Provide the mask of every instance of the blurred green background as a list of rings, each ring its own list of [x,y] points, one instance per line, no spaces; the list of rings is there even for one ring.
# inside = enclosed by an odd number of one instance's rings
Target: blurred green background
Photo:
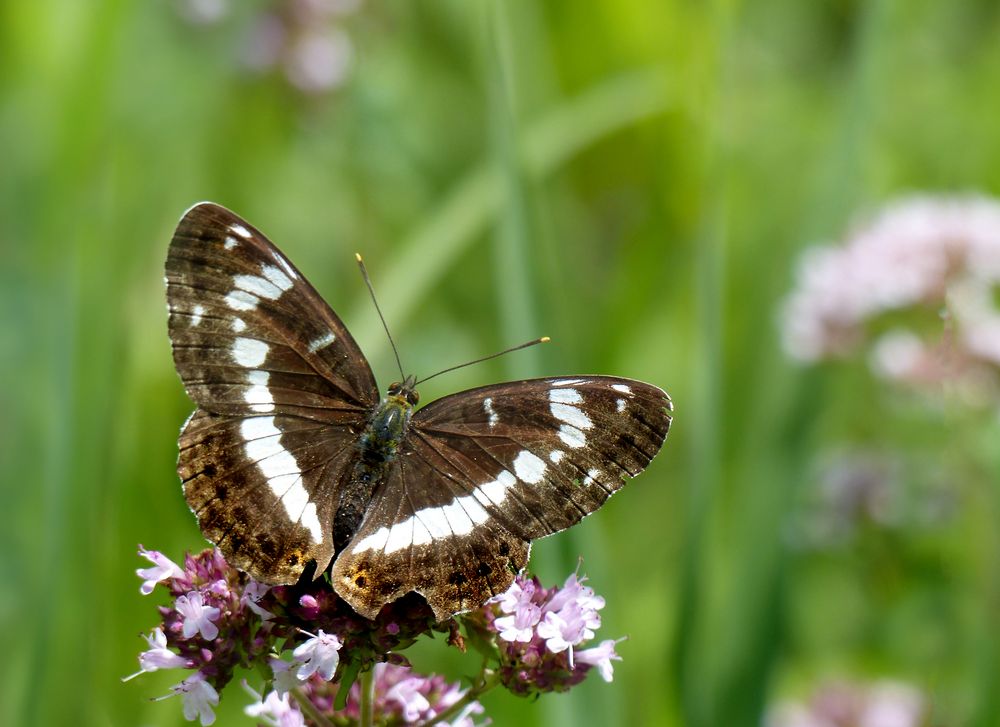
[[[153,598],[138,595],[138,542],[176,558],[203,545],[174,473],[177,431],[192,407],[173,369],[166,329],[162,264],[173,227],[190,204],[208,198],[236,210],[270,235],[338,311],[366,351],[383,386],[396,375],[390,353],[352,259],[363,252],[407,369],[421,375],[542,334],[554,343],[438,378],[421,389],[424,402],[458,389],[518,376],[613,372],[666,387],[676,402],[675,426],[659,459],[621,495],[577,528],[536,544],[533,566],[546,582],[560,582],[582,556],[592,586],[607,598],[601,637],[627,636],[610,686],[593,676],[577,690],[530,703],[496,691],[483,700],[495,724],[759,725],[769,703],[806,694],[823,679],[903,679],[921,688],[934,709],[929,724],[1000,725],[999,446],[997,416],[946,405],[931,407],[870,377],[862,361],[804,369],[788,361],[780,349],[777,309],[793,282],[795,258],[807,244],[840,235],[857,213],[906,190],[1000,190],[1000,7],[991,0],[764,0],[755,3],[633,0],[368,0],[334,22],[354,49],[338,85],[309,92],[267,54],[256,23],[282,2],[233,2],[218,21],[171,1],[0,2],[0,467],[3,521],[0,525],[0,724],[161,725],[184,723],[178,701],[149,702],[179,679],[163,671],[122,684],[157,617]],[[864,522],[832,546],[802,547],[797,538],[824,457],[856,447],[891,453],[916,473],[943,470],[953,508],[934,523],[891,528]],[[416,665],[458,677],[474,668],[438,647],[420,650]],[[238,723],[245,696],[234,683],[224,695],[219,724]]]

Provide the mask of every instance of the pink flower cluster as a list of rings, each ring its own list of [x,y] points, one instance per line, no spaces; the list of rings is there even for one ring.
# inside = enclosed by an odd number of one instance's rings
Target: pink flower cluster
[[[190,672],[164,698],[181,695],[185,718],[212,725],[221,693],[238,668],[272,675],[262,693],[243,683],[255,702],[244,711],[260,723],[285,727],[306,727],[317,714],[340,725],[358,724],[362,701],[358,673],[373,673],[375,716],[386,724],[439,724],[454,727],[473,727],[473,718],[484,711],[476,698],[499,683],[519,695],[567,690],[595,667],[604,679],[611,682],[616,642],[608,640],[589,648],[579,648],[594,637],[605,602],[572,573],[562,588],[543,589],[537,580],[518,577],[509,591],[481,608],[437,625],[428,606],[419,596],[405,597],[385,607],[373,622],[359,616],[335,594],[327,579],[308,580],[298,585],[267,587],[228,565],[216,549],[185,557],[183,568],[158,552],[140,548],[139,554],[152,564],[137,570],[143,595],[166,589],[173,601],[159,609],[163,622],[145,637],[148,648],[139,655],[140,671],[125,679],[161,669],[182,669]],[[448,633],[448,644],[464,649],[463,629],[488,659],[472,687],[464,691],[440,677],[414,674],[401,651],[432,630]]]
[[[261,72],[279,68],[289,83],[300,91],[310,94],[326,93],[342,85],[347,78],[353,64],[354,49],[349,37],[341,24],[343,18],[355,12],[362,0],[272,0],[270,8],[259,13],[252,24],[251,36],[245,44],[246,51],[244,60],[249,67]],[[230,13],[230,0],[176,0],[179,12],[192,23],[200,25],[218,24]]]
[[[164,584],[174,598],[173,606],[159,608],[164,623],[145,638],[150,648],[139,655],[140,671],[125,679],[130,679],[143,673],[169,668],[187,669],[196,672],[173,687],[170,696],[182,695],[184,716],[190,720],[199,719],[203,726],[214,723],[213,707],[219,703],[218,690],[230,680],[236,666],[247,666],[267,651],[268,620],[273,616],[257,604],[267,589],[229,566],[217,551],[206,551],[197,556],[187,556],[183,569],[161,553],[140,547],[139,554],[151,562],[151,567],[136,570],[143,582],[139,591],[148,596],[158,584]]]
[[[927,699],[917,688],[905,683],[894,681],[881,681],[870,684],[858,684],[839,682],[823,685],[805,702],[784,702],[770,710],[765,723],[766,727],[905,727],[921,727],[929,724],[930,712]]]
[[[374,723],[399,725],[434,724],[443,727],[474,727],[473,717],[483,713],[483,706],[474,700],[466,700],[454,714],[444,719],[438,717],[462,701],[468,692],[439,676],[433,675],[428,677],[417,674],[407,667],[384,663],[374,665],[374,700],[372,710]],[[274,689],[265,695],[258,694],[244,682],[244,688],[256,700],[243,711],[265,724],[283,727],[303,727],[308,723],[294,700],[289,698],[289,690],[295,688],[324,715],[335,715],[338,724],[358,724],[361,712],[361,687],[357,681],[351,686],[344,708],[334,712],[333,705],[340,684],[324,678],[325,674],[316,671],[303,680],[301,670],[282,660],[274,659],[271,664],[275,674]]]
[[[1000,311],[993,296],[1000,279],[1000,202],[986,197],[922,197],[906,198],[886,206],[877,216],[852,231],[841,244],[809,249],[800,260],[796,286],[783,305],[782,328],[785,349],[793,357],[808,362],[847,355],[863,347],[868,348],[875,372],[888,378],[918,384],[930,384],[952,379],[981,383],[984,378],[992,380],[1000,366]]]
[[[486,627],[499,636],[500,672],[502,683],[512,692],[523,695],[552,691],[564,691],[583,680],[590,669],[595,667],[604,680],[610,682],[614,673],[612,661],[621,659],[615,651],[615,640],[605,640],[596,646],[580,650],[576,648],[593,639],[602,621],[598,612],[606,602],[573,573],[567,579],[562,588],[544,589],[536,578],[517,577],[508,591],[492,600],[485,609]]]

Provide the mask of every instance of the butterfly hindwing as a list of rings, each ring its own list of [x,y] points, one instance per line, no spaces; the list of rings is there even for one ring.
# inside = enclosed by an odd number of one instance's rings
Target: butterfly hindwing
[[[376,493],[365,518],[349,545],[335,560],[332,577],[334,588],[358,613],[373,619],[384,605],[413,590],[423,595],[439,620],[476,607],[507,588],[515,575],[527,564],[530,544],[512,533],[465,495],[473,482],[468,471],[443,461],[419,439],[411,439],[403,448],[383,487]]]
[[[346,328],[308,282],[260,232],[231,212],[209,202],[192,207],[181,219],[170,246],[166,266],[170,334],[176,367],[187,391],[199,408],[182,430],[178,466],[187,499],[206,537],[218,546],[229,561],[266,583],[294,583],[310,560],[315,560],[320,573],[333,557],[332,524],[338,496],[356,455],[353,445],[379,395],[369,366]]]
[[[641,382],[612,377],[590,376],[513,382],[462,392],[434,402],[413,415],[408,439],[387,483],[378,493],[358,533],[334,564],[334,586],[360,613],[374,615],[383,604],[412,589],[422,593],[439,617],[474,607],[507,587],[527,560],[531,540],[565,529],[600,507],[606,499],[647,466],[664,441],[671,419],[669,398],[661,389]],[[390,574],[404,574],[393,580],[393,590],[379,591]]]
[[[179,472],[188,504],[197,517],[205,537],[220,548],[230,563],[265,583],[295,583],[309,561],[316,561],[318,574],[324,571],[335,553],[330,531],[340,486],[354,459],[353,435],[344,428],[327,426],[302,418],[286,416],[235,417],[214,415],[199,409],[186,423],[180,437]]]

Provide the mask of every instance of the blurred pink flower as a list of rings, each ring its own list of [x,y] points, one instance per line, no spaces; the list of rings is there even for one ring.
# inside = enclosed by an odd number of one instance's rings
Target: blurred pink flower
[[[880,681],[868,685],[845,683],[832,683],[822,686],[805,702],[786,702],[779,704],[770,710],[765,721],[766,727],[920,727],[926,724],[929,713],[927,699],[918,689],[911,685],[895,681]]]
[[[973,382],[977,387],[995,375],[1000,363],[1000,313],[992,293],[1000,281],[1000,202],[990,198],[970,196],[941,197],[919,196],[891,203],[872,219],[852,231],[841,244],[812,248],[804,253],[799,263],[796,285],[782,307],[783,346],[791,357],[809,362],[847,355],[868,346],[874,371],[887,378],[918,384],[932,384],[947,380]],[[905,317],[915,328],[888,322]]]
[[[276,70],[282,74],[287,82],[303,93],[314,95],[327,93],[341,86],[349,76],[353,65],[354,49],[349,36],[342,26],[345,18],[359,10],[362,0],[271,0],[253,13],[245,41],[241,44],[243,65],[250,70],[262,73]],[[230,14],[230,0],[176,0],[177,11],[191,24],[204,26],[221,24]]]

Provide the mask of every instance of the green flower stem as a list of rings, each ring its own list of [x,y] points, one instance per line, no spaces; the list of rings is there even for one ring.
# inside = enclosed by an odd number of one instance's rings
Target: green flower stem
[[[375,690],[374,669],[371,667],[362,671],[359,676],[360,692],[360,727],[372,727],[374,715],[374,694]]]
[[[501,682],[498,673],[484,667],[477,684],[469,688],[463,696],[455,703],[431,719],[418,725],[418,727],[429,727],[440,722],[446,721],[458,714],[469,704],[478,699],[478,697],[497,686]]]
[[[316,707],[300,688],[296,687],[289,691],[295,699],[303,713],[314,723],[319,727],[335,727]]]

